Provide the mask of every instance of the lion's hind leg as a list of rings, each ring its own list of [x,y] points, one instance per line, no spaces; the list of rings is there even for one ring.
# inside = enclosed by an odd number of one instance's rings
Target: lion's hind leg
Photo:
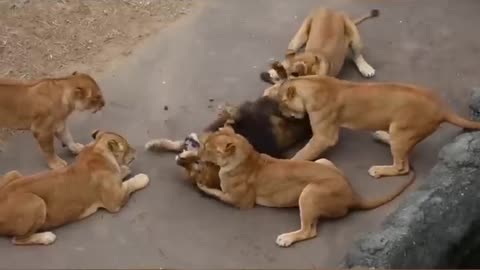
[[[364,58],[362,52],[363,48],[363,44],[358,31],[357,27],[351,19],[345,16],[344,20],[345,20],[345,31],[347,35],[350,40],[350,46],[352,53],[351,57],[357,67],[359,71],[364,77],[369,78],[375,76],[375,70]]]
[[[45,232],[37,233],[45,225],[47,214],[47,207],[45,201],[36,195],[31,193],[16,193],[12,194],[9,194],[0,201],[0,235],[13,236],[12,243],[16,245],[48,245],[54,242],[57,237],[51,232]]]
[[[276,240],[277,245],[284,247],[287,247],[296,242],[316,237],[317,233],[317,225],[318,219],[323,217],[328,218],[337,218],[346,215],[348,211],[347,201],[330,190],[326,187],[316,183],[310,183],[303,190],[299,198],[299,204],[301,227],[299,230],[279,235]]]
[[[409,159],[409,154],[415,145],[416,145],[435,131],[436,127],[435,125],[430,125],[421,123],[417,123],[414,125],[411,123],[397,124],[399,123],[392,123],[389,129],[389,133],[384,134],[389,134],[388,139],[393,159],[393,165],[373,166],[367,171],[372,177],[379,178],[385,176],[395,176],[408,174],[410,170]]]

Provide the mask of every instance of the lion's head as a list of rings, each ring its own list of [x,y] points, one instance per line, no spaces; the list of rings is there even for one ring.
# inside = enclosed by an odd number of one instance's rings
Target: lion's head
[[[236,134],[232,128],[228,126],[221,128],[217,131],[210,134],[205,138],[199,153],[201,159],[216,164],[221,167],[231,166],[233,167],[245,160],[253,148],[243,136]]]
[[[290,117],[298,119],[303,119],[307,113],[306,106],[305,108],[305,103],[302,97],[298,95],[297,89],[293,82],[290,80],[279,86],[276,95],[276,99],[279,103],[279,109],[285,117]]]
[[[295,77],[317,74],[318,75],[327,75],[329,67],[328,63],[325,59],[310,51],[296,52],[288,49],[282,62],[276,61],[272,62],[270,70],[267,72],[263,72],[259,75],[262,80],[271,84],[277,84],[287,79]]]
[[[66,82],[68,83],[70,88],[73,89],[73,102],[75,109],[81,111],[90,110],[96,112],[102,109],[105,105],[105,101],[100,88],[94,79],[90,76],[86,74],[82,73],[74,72],[72,75],[66,78]]]
[[[106,149],[112,153],[116,160],[119,165],[129,165],[135,159],[136,155],[136,150],[132,147],[130,145],[126,139],[117,133],[105,131],[95,130],[92,134],[92,136],[95,140],[94,144],[99,145],[103,148]]]

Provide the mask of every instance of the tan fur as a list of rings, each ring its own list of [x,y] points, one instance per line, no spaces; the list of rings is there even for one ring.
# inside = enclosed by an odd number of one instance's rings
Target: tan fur
[[[66,167],[47,171],[23,177],[19,172],[13,171],[6,174],[0,181],[0,236],[13,236],[12,243],[20,245],[51,244],[55,239],[55,235],[48,230],[88,217],[101,208],[113,213],[118,212],[127,201],[131,193],[145,187],[150,182],[146,174],[139,174],[123,182],[122,181],[130,172],[128,166],[135,158],[135,151],[122,136],[111,132],[94,132],[95,141],[86,146],[79,154],[73,164]]]
[[[146,149],[152,151],[168,151],[180,153],[176,161],[177,165],[183,167],[186,171],[187,178],[192,184],[201,183],[206,186],[212,188],[220,188],[220,178],[218,177],[219,167],[213,163],[200,160],[196,152],[188,151],[182,152],[183,148],[183,141],[179,140],[173,140],[162,138],[160,139],[152,139],[145,144]],[[303,137],[306,131],[303,124],[290,121],[284,117],[281,117],[274,114],[270,116],[270,122],[272,126],[272,132],[277,143],[281,149],[286,149],[298,142],[298,138]],[[226,125],[232,125],[239,116],[238,106],[226,104],[219,107],[217,113],[217,118],[212,125],[216,125],[216,122]],[[206,132],[202,134],[201,138],[206,138],[210,132]]]
[[[363,46],[356,24],[360,23],[366,19],[378,16],[378,10],[372,10],[370,14],[362,17],[354,22],[345,13],[324,8],[318,8],[311,13],[303,22],[298,31],[289,43],[287,51],[285,55],[285,60],[281,63],[287,71],[287,76],[293,75],[294,76],[311,75],[315,74],[322,75],[337,76],[349,54],[361,73],[365,77],[374,77],[375,71],[364,59],[361,53]],[[268,73],[273,82],[277,82],[282,78],[282,74],[278,74],[273,67]],[[298,51],[305,45],[305,50],[302,52]]]
[[[224,202],[240,208],[251,208],[256,204],[271,207],[300,207],[301,228],[297,231],[283,234],[278,236],[276,243],[281,246],[289,246],[295,242],[315,237],[317,233],[317,222],[319,218],[337,218],[345,216],[350,210],[357,209],[365,210],[375,208],[392,200],[401,193],[414,181],[415,175],[413,174],[409,181],[395,192],[380,199],[366,201],[356,194],[342,172],[330,161],[322,159],[315,162],[294,160],[276,159],[264,154],[257,153],[246,139],[235,133],[229,128],[224,128],[207,137],[200,152],[200,158],[220,166],[219,176],[221,180],[221,189],[214,189],[198,184],[199,188],[206,193]]]
[[[145,146],[146,149],[152,151],[170,151],[179,153],[176,160],[177,164],[185,169],[186,176],[186,180],[194,184],[201,183],[206,186],[213,188],[219,188],[220,184],[220,180],[218,176],[219,167],[209,162],[205,162],[200,160],[197,153],[192,151],[183,151],[183,141],[178,140],[176,141],[164,138],[159,139],[154,139],[147,142]]]
[[[66,162],[57,156],[54,151],[54,136],[58,139],[74,153],[77,154],[84,146],[75,142],[66,124],[67,117],[74,111],[91,110],[95,112],[101,109],[105,104],[101,91],[94,79],[87,74],[75,73],[68,77],[52,79],[45,79],[25,82],[10,80],[0,80],[0,127],[5,128],[24,130],[30,130],[38,142],[41,149],[46,157],[49,167],[53,169],[66,166]]]
[[[358,83],[341,80],[326,76],[307,76],[287,80],[278,87],[276,96],[281,103],[280,109],[284,115],[300,118],[308,113],[314,137],[292,158],[296,160],[312,160],[317,158],[323,151],[337,143],[340,128],[344,127],[356,130],[367,130],[376,131],[375,138],[380,141],[390,144],[393,160],[393,165],[383,166],[374,166],[369,169],[369,174],[374,177],[391,176],[409,173],[409,161],[408,156],[413,147],[436,130],[441,123],[446,122],[465,128],[480,129],[480,124],[460,117],[448,109],[445,103],[433,92],[417,86],[395,83]]]

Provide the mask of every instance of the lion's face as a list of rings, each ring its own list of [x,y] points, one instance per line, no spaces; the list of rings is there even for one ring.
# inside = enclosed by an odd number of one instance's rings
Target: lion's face
[[[321,64],[328,66],[328,63],[322,63],[318,56],[311,52],[296,52],[289,49],[285,55],[285,59],[281,62],[275,61],[271,63],[271,69],[267,72],[262,72],[260,75],[261,79],[274,85],[279,83],[290,78],[295,77],[310,75],[319,73],[320,68]],[[270,88],[264,91],[264,96],[269,92],[274,91],[274,88]],[[318,74],[320,75],[328,75],[326,74]]]
[[[105,132],[97,130],[92,133],[92,136],[95,140],[97,144],[104,146],[104,148],[109,150],[114,156],[116,160],[119,165],[128,165],[134,161],[136,156],[136,150],[132,147],[131,147],[126,139],[120,135],[112,132]]]
[[[298,94],[295,86],[286,84],[278,87],[277,99],[279,102],[279,108],[281,112],[285,117],[289,117],[299,119],[303,119],[307,113],[305,105],[303,99]]]
[[[200,158],[205,161],[214,163],[221,167],[224,167],[237,162],[243,158],[243,154],[239,146],[242,143],[238,137],[239,135],[235,134],[233,130],[229,127],[225,127],[209,135],[205,140],[201,148],[200,153]]]
[[[100,110],[105,106],[105,102],[100,88],[94,79],[90,76],[86,74],[74,72],[70,78],[68,79],[74,89],[74,99],[75,109],[81,111],[91,110],[94,113]]]
[[[200,140],[197,134],[196,133],[192,133],[189,135],[184,139],[182,152],[178,154],[175,158],[177,165],[187,168],[187,169],[195,164],[199,162],[198,152],[200,148],[201,144]]]
[[[287,78],[291,76],[292,77],[296,77],[308,75],[315,73],[318,68],[319,63],[319,59],[313,53],[309,52],[300,52],[302,53],[286,54],[286,60],[284,65],[285,71],[286,69]]]

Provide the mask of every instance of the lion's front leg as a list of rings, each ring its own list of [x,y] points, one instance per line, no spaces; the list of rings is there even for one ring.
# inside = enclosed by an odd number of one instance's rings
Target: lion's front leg
[[[222,201],[229,204],[234,205],[235,205],[235,201],[233,197],[229,194],[217,189],[210,188],[201,183],[197,183],[197,187],[205,193]]]
[[[131,169],[127,166],[126,165],[122,165],[120,168],[120,172],[122,180],[126,178],[131,173]]]
[[[47,128],[34,126],[32,129],[32,132],[40,147],[47,160],[48,166],[52,169],[56,169],[61,168],[67,166],[67,162],[57,156],[54,150],[54,133],[51,129]]]
[[[315,133],[308,143],[291,158],[293,160],[306,160],[311,161],[318,158],[322,153],[330,147],[334,146],[338,139],[338,134],[334,137],[328,137],[320,135],[315,135]]]
[[[67,146],[70,151],[74,154],[78,154],[84,148],[84,144],[77,143],[75,142],[68,127],[64,124],[56,130],[55,134],[56,138],[60,140],[62,142],[63,146]]]
[[[339,132],[339,128],[336,124],[335,119],[335,114],[327,111],[321,114],[315,115],[310,115],[310,122],[312,129],[313,133],[312,137],[306,145],[299,151],[295,155],[291,160],[307,160],[312,161],[318,158],[324,151],[333,146],[338,142]],[[324,117],[324,115],[328,115],[328,117]]]
[[[104,189],[102,193],[102,198],[103,208],[112,213],[117,212],[126,204],[131,194],[134,192],[144,188],[148,185],[149,181],[149,177],[145,174],[137,174],[117,186],[113,186],[105,180],[105,185]]]
[[[237,207],[243,209],[252,208],[255,204],[255,198],[250,191],[248,192],[244,185],[240,185],[237,190],[230,192],[225,192],[221,190],[208,187],[201,183],[197,182],[197,187],[205,193],[222,201],[226,203]]]

